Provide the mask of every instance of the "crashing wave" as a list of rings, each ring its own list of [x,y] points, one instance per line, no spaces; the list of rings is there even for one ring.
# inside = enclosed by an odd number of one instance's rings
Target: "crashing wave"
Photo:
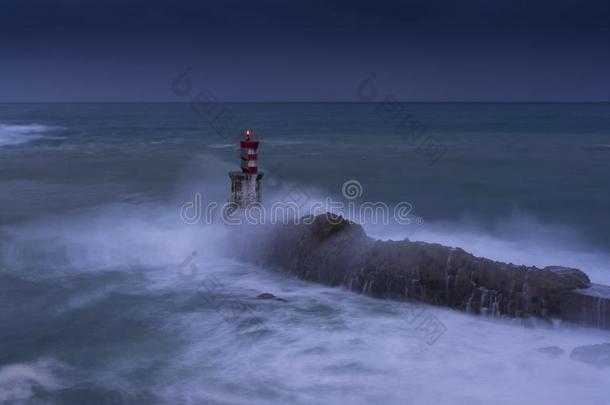
[[[14,125],[4,124],[0,124],[0,147],[5,146],[13,146],[29,142],[43,137],[48,128],[47,126],[38,124]]]

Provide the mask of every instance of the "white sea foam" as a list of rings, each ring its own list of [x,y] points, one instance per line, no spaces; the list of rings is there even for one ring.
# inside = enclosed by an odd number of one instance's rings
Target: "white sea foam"
[[[236,148],[236,145],[227,143],[228,144],[208,144],[207,147],[213,149],[223,149]]]
[[[444,309],[426,306],[426,313],[437,317],[448,330],[434,345],[429,345],[414,331],[415,327],[395,313],[396,304],[302,281],[247,264],[224,259],[217,253],[222,231],[215,225],[187,225],[180,223],[176,208],[117,205],[85,214],[13,227],[9,230],[11,248],[20,253],[4,264],[23,271],[32,266],[57,267],[65,259],[71,272],[95,271],[108,266],[124,273],[145,269],[148,287],[137,294],[160,294],[160,301],[180,298],[196,304],[192,310],[167,313],[151,306],[150,316],[157,316],[162,333],[177,337],[168,348],[170,355],[133,350],[117,359],[108,359],[112,375],[98,369],[87,370],[89,381],[115,391],[134,392],[141,388],[133,376],[145,365],[157,361],[166,364],[162,369],[149,369],[157,383],[152,391],[166,403],[335,403],[342,401],[358,404],[375,402],[391,404],[420,403],[458,404],[511,403],[523,402],[569,404],[575,401],[598,403],[606,397],[607,373],[570,359],[566,354],[554,360],[536,351],[540,347],[556,345],[568,351],[579,345],[608,341],[608,333],[604,331],[536,328],[527,330],[515,322],[486,320]],[[0,393],[16,404],[29,398],[34,388],[55,389],[59,384],[47,367],[27,365],[0,371]],[[255,306],[253,310],[233,320],[221,317],[224,308],[206,305],[204,283],[211,277],[220,282],[229,302]],[[193,261],[198,271],[188,282],[178,276],[176,268],[193,250],[198,252]],[[267,333],[251,344],[241,330],[252,321],[261,325]],[[77,295],[69,300],[60,313],[76,308],[101,305],[98,299],[84,300]],[[271,292],[288,300],[284,303],[253,300],[260,292]],[[99,285],[99,294],[105,294],[108,286]]]
[[[322,286],[279,275],[262,268],[221,258],[214,254],[219,229],[212,226],[174,226],[169,215],[164,217],[156,210],[142,210],[139,214],[127,208],[116,207],[96,216],[76,217],[63,223],[40,223],[20,230],[22,241],[66,253],[74,271],[93,271],[103,265],[130,272],[136,266],[152,266],[145,271],[150,287],[137,293],[181,298],[200,303],[192,311],[165,313],[151,306],[151,314],[160,314],[158,321],[163,332],[176,338],[170,347],[171,359],[162,354],[134,350],[116,359],[109,359],[112,376],[100,370],[89,370],[91,382],[113,390],[137,392],[139,383],[130,377],[145,364],[163,361],[164,368],[150,371],[159,383],[152,390],[166,403],[335,403],[342,400],[357,404],[376,402],[392,404],[419,403],[459,404],[497,403],[504,404],[523,402],[569,404],[577,400],[594,403],[604,400],[607,372],[572,360],[566,354],[555,360],[535,350],[541,347],[556,345],[568,351],[579,345],[608,341],[608,332],[590,330],[523,328],[516,322],[486,320],[444,309],[426,306],[426,314],[436,316],[448,330],[434,345],[429,345],[414,331],[415,327],[394,312],[396,303],[369,298],[340,289]],[[57,384],[43,367],[35,369],[36,379],[25,379],[34,372],[29,368],[11,368],[11,383],[4,383],[6,398],[28,398],[34,386],[53,389]],[[232,320],[222,316],[223,307],[206,306],[204,283],[211,277],[220,282],[229,302],[255,306],[254,310]],[[176,265],[194,249],[200,253],[192,260],[198,270],[193,279],[186,282],[177,275]],[[252,344],[240,330],[255,320],[267,332]],[[252,299],[260,292],[271,292],[289,301],[284,303],[259,301]],[[76,295],[69,302],[77,307],[100,305],[94,300],[81,301]],[[99,285],[100,293],[109,286]],[[26,242],[26,235],[37,235]]]
[[[431,346],[413,331],[416,326],[395,313],[396,303],[369,298],[340,289],[317,285],[222,257],[223,228],[216,225],[185,225],[179,218],[179,205],[198,191],[211,200],[226,195],[226,162],[206,158],[190,163],[176,186],[177,202],[165,206],[118,204],[67,216],[4,227],[2,266],[21,273],[42,267],[45,272],[84,273],[111,268],[121,272],[142,272],[148,287],[134,292],[140,300],[147,296],[153,304],[147,315],[155,320],[155,329],[167,340],[167,350],[138,349],[140,342],[116,358],[108,357],[81,373],[90,385],[130,393],[147,388],[163,403],[293,403],[298,404],[321,403],[447,404],[528,403],[544,404],[603,403],[607,397],[608,372],[570,359],[568,353],[578,345],[608,342],[608,331],[559,327],[554,329],[521,327],[518,322],[488,320],[425,305],[426,314],[434,315],[448,328],[445,334]],[[368,228],[368,233],[383,239],[409,238],[460,246],[476,254],[523,264],[573,264],[569,256],[584,246],[580,236],[569,230],[523,216],[510,219],[491,233],[472,223],[425,223],[421,226]],[[0,393],[8,403],[26,402],[37,388],[51,390],[61,385],[49,364],[24,364],[0,368]],[[75,309],[99,306],[113,285],[96,285],[97,294],[71,296],[56,313],[66,317]],[[215,306],[207,304],[204,283],[212,276],[219,281],[228,298]],[[222,318],[223,302],[252,305],[255,311],[233,319]],[[177,275],[177,267],[194,251],[195,278],[186,281]],[[267,333],[252,344],[241,331],[251,323],[261,324]],[[293,185],[284,180],[279,190],[266,194],[267,201],[284,198]],[[567,352],[553,359],[535,349],[557,345]],[[272,292],[288,302],[253,300],[260,292]],[[144,369],[156,383],[144,388],[139,377]],[[321,198],[321,191],[301,188],[311,198]],[[118,278],[121,288],[137,288]],[[169,303],[184,302],[176,312]]]
[[[14,125],[4,124],[0,123],[0,147],[17,145],[29,142],[43,137],[45,133],[50,128],[44,125],[36,124]]]
[[[273,146],[286,146],[309,145],[318,145],[323,146],[329,143],[324,141],[308,140],[282,139],[266,139],[264,142],[265,144]]]
[[[47,359],[43,359],[30,363],[15,363],[4,366],[0,368],[0,404],[16,404],[29,403],[35,389],[42,390],[56,390],[62,387],[62,384],[55,374],[57,369],[64,366],[54,361]]]

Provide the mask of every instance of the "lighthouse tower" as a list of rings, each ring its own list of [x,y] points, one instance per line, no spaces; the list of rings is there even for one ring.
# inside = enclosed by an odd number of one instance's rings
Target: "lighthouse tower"
[[[262,181],[263,173],[258,171],[258,163],[257,152],[259,145],[259,140],[250,129],[246,129],[243,133],[243,137],[240,142],[241,172],[230,172],[229,175],[231,179],[231,198],[230,202],[233,203],[235,208],[245,208],[251,204],[260,203],[262,200]]]

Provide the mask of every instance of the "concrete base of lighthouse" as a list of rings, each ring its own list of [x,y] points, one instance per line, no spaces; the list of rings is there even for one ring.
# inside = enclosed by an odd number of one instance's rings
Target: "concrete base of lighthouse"
[[[262,202],[262,179],[264,172],[254,173],[231,172],[229,174],[231,181],[231,198],[230,202],[235,204],[235,208],[245,208],[250,205]]]

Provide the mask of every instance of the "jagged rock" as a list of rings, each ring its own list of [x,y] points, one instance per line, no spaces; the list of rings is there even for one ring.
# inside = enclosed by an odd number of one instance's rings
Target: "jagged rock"
[[[556,358],[562,356],[566,353],[565,350],[557,346],[550,346],[548,347],[544,347],[536,349],[538,352],[549,355],[551,357]]]
[[[276,296],[270,293],[262,293],[256,296],[257,299],[270,299],[285,302],[287,302],[288,301],[284,299]]]
[[[562,312],[564,319],[577,324],[588,326],[593,326],[604,329],[610,329],[610,287],[597,284],[593,284],[586,288],[571,291],[568,295],[567,299],[562,302]]]
[[[427,303],[446,306],[477,314],[525,318],[531,315],[550,322],[552,317],[566,318],[564,305],[570,292],[589,287],[590,281],[586,274],[578,269],[556,266],[541,268],[513,265],[475,256],[459,248],[453,248],[432,243],[404,241],[378,241],[367,236],[361,226],[331,213],[301,218],[301,222],[275,226],[264,230],[255,229],[256,236],[248,235],[248,231],[240,230],[239,249],[233,251],[243,258],[307,280],[333,286],[340,286],[376,297],[419,300]]]
[[[610,343],[602,343],[604,344],[590,345],[586,345],[577,347],[571,352],[570,357],[572,359],[584,362],[600,368],[610,367]]]

